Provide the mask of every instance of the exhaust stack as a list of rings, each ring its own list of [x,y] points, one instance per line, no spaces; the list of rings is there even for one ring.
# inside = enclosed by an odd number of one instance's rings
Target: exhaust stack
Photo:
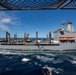
[[[68,31],[73,32],[74,32],[74,30],[72,22],[68,22],[68,26],[67,24],[68,28],[67,26],[68,30]]]

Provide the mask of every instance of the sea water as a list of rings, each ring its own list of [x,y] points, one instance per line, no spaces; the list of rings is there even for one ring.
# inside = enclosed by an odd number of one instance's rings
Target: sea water
[[[48,52],[32,53],[27,53],[29,54],[25,53],[19,53],[21,52],[17,53],[14,53],[7,51],[4,50],[0,52],[0,75],[44,75],[45,72],[46,74],[48,70],[51,70],[52,74],[53,75],[76,75],[76,51],[71,51],[73,50],[69,51],[60,51],[56,52],[58,51],[50,52],[52,51]]]

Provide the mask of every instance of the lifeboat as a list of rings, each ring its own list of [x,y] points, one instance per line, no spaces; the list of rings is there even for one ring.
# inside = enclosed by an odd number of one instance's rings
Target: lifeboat
[[[74,40],[76,39],[73,37],[69,37],[67,38],[69,41]]]
[[[68,39],[65,37],[60,37],[59,40],[63,40],[61,41],[66,40]]]
[[[73,37],[60,37],[59,40],[62,41],[67,41],[65,40],[71,41],[76,39]]]

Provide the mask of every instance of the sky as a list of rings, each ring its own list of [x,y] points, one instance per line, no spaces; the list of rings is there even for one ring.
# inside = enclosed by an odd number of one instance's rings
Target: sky
[[[74,30],[76,30],[76,10],[62,10],[58,9],[56,10],[23,10],[7,11],[0,11],[0,37],[4,37],[6,36],[5,32],[8,31],[11,35],[11,37],[14,37],[14,34],[17,33],[17,37],[22,38],[24,37],[24,33],[26,33],[30,34],[29,37],[31,37],[31,38],[36,36],[36,32],[37,30],[40,38],[42,37],[42,38],[44,37],[45,39],[46,35],[47,34],[51,31],[52,32],[52,36],[53,38],[53,33],[56,29],[61,28],[62,28],[62,25],[61,25],[63,21],[68,22],[69,22],[69,21],[73,23],[74,27]],[[67,27],[66,25],[65,28]]]

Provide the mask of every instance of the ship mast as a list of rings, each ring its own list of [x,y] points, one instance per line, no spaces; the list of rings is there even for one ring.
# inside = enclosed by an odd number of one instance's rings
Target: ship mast
[[[66,25],[65,19],[62,23],[62,30],[64,30],[64,25]]]

